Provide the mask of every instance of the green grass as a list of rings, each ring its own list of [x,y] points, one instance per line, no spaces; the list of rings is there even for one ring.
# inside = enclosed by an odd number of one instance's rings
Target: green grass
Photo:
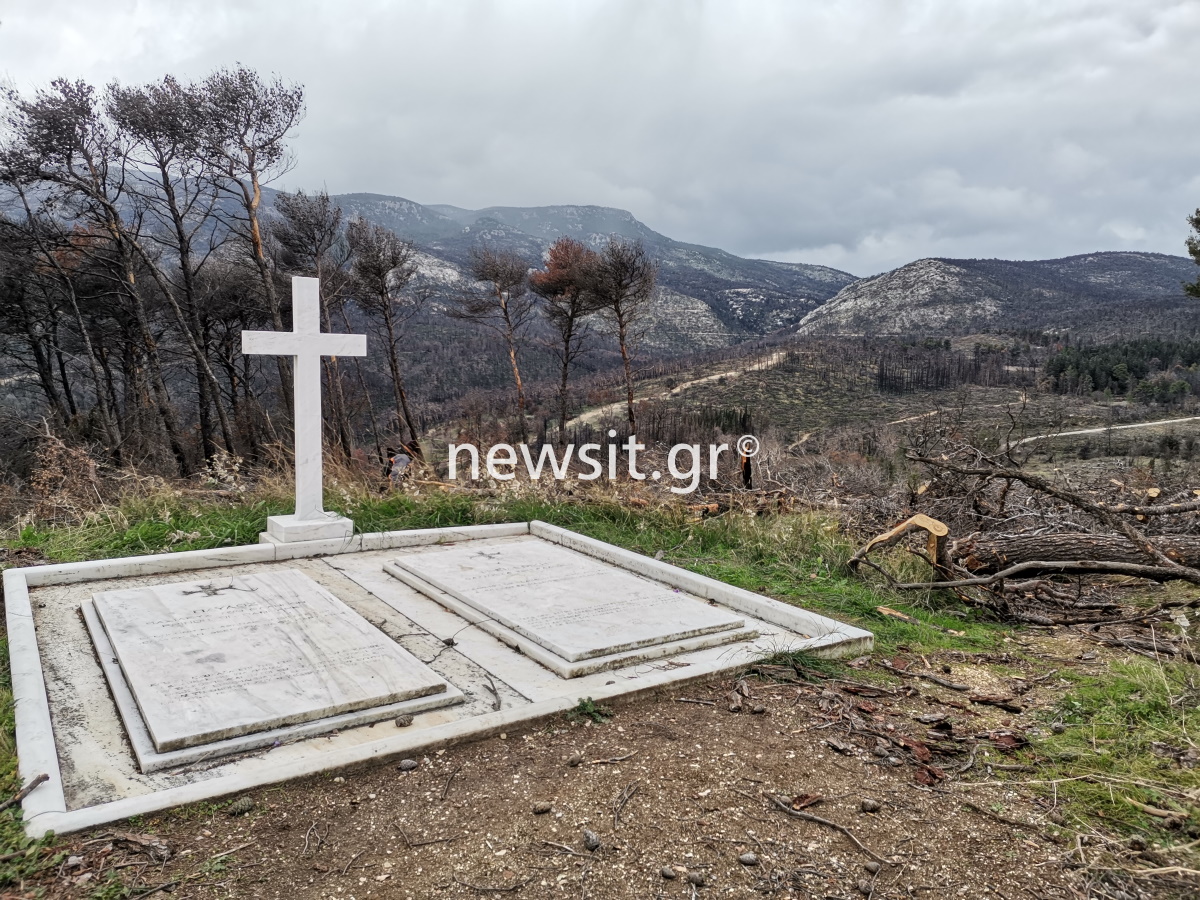
[[[1065,729],[1040,741],[1036,748],[1044,759],[1034,780],[1056,782],[1038,789],[1057,797],[1068,824],[1079,824],[1098,819],[1119,832],[1144,834],[1167,843],[1182,843],[1179,831],[1164,827],[1163,821],[1134,807],[1126,799],[1189,816],[1186,826],[1200,834],[1200,768],[1183,768],[1172,759],[1155,752],[1153,743],[1183,749],[1196,746],[1200,719],[1200,671],[1187,664],[1161,664],[1148,660],[1113,662],[1103,676],[1063,671],[1076,684],[1046,716],[1048,724],[1061,723]]]
[[[879,650],[888,652],[902,645],[933,650],[946,648],[977,649],[995,644],[1000,630],[994,626],[963,621],[962,608],[936,594],[893,595],[849,574],[844,565],[857,546],[829,517],[805,513],[759,518],[731,514],[697,521],[683,505],[653,509],[635,508],[615,501],[559,502],[524,496],[496,499],[461,493],[415,497],[408,495],[337,497],[330,493],[327,507],[350,516],[360,531],[368,532],[521,521],[538,519],[651,556],[661,551],[666,562],[872,630]],[[185,501],[171,495],[112,507],[81,525],[66,527],[26,527],[0,546],[37,550],[54,563],[254,543],[265,528],[267,516],[287,511],[290,498],[248,498],[244,503]],[[923,624],[914,625],[877,613],[877,606],[887,606],[912,615]],[[888,561],[903,578],[906,567],[922,565],[906,554],[896,553]],[[925,577],[914,569],[906,574]]]
[[[596,724],[603,724],[609,721],[613,714],[611,708],[595,702],[591,697],[581,698],[576,706],[566,712],[566,718],[572,722],[579,722],[590,721]]]
[[[19,807],[13,806],[0,812],[0,856],[15,856],[0,862],[0,886],[19,884],[58,864],[63,855],[53,851],[54,838],[50,834],[35,842],[25,836]],[[18,792],[22,786],[18,772],[15,745],[15,725],[7,642],[0,639],[0,797],[7,798]]]
[[[249,500],[245,503],[215,502],[211,504],[188,503],[170,496],[147,500],[129,501],[94,514],[84,523],[70,526],[27,526],[0,544],[11,548],[36,549],[56,563],[175,551],[194,550],[255,543],[269,516],[289,512],[288,499]]]

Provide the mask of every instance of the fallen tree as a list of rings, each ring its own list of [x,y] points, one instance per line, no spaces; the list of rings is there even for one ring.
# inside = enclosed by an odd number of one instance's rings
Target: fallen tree
[[[1200,504],[1192,490],[1166,499],[1156,487],[1138,494],[1138,503],[1103,496],[1104,490],[1079,490],[1064,479],[1053,479],[1027,472],[1011,459],[995,459],[972,447],[962,445],[954,452],[935,457],[909,454],[911,460],[929,468],[941,487],[939,501],[945,509],[945,496],[958,498],[959,507],[970,511],[951,520],[978,525],[989,520],[1006,524],[1005,506],[1012,501],[1014,484],[1025,491],[1022,519],[1036,525],[1030,531],[993,533],[978,529],[955,540],[948,524],[925,513],[917,514],[867,542],[848,562],[851,569],[867,566],[882,574],[894,590],[949,590],[974,606],[986,608],[1003,618],[1045,625],[1094,624],[1100,622],[1142,622],[1174,615],[1170,610],[1200,605],[1200,596],[1161,603],[1152,610],[1123,614],[1104,584],[1091,581],[1085,589],[1084,576],[1124,576],[1161,582],[1182,581],[1200,586],[1200,534],[1163,532],[1175,523],[1191,529]],[[874,552],[904,543],[916,532],[925,536],[923,549],[907,548],[930,566],[933,574],[928,581],[902,582],[869,557]],[[1096,523],[1096,532],[1078,530],[1088,517]],[[1070,524],[1073,528],[1054,530],[1055,523]]]
[[[1081,564],[1074,573],[1112,574],[1113,569],[1106,567],[1087,568],[1087,561],[1096,561],[1145,566],[1148,555],[1122,535],[1098,534],[1083,532],[1060,533],[995,535],[977,534],[954,543],[949,552],[967,569],[975,575],[993,574],[1014,565],[1033,561],[1072,562]],[[1163,555],[1180,565],[1194,568],[1200,566],[1200,537],[1188,535],[1152,536],[1148,541]]]

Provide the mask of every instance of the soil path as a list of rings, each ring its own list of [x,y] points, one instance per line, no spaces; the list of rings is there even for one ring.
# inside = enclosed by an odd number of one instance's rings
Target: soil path
[[[641,400],[651,399],[664,400],[676,396],[690,387],[724,378],[733,378],[752,371],[759,371],[772,368],[786,357],[786,351],[778,351],[743,368],[700,377],[677,385],[671,389],[659,392],[648,397],[637,398]],[[626,406],[626,401],[622,400],[587,411],[568,421],[568,428],[584,424],[595,424],[604,420],[608,417],[623,412]]]
[[[941,408],[923,413],[888,422],[884,424],[891,425],[897,425],[919,420],[937,415],[943,411]],[[990,404],[975,408],[1002,408],[1012,405],[1008,403],[1003,403],[999,404]],[[1018,402],[1024,402],[1028,399],[1024,390],[1017,390]]]
[[[1158,421],[1099,427],[1068,431],[1048,433],[1032,436],[1008,443],[1000,452],[1006,452],[1011,449],[1027,443],[1050,438],[1098,434],[1104,433],[1110,429],[1114,431],[1200,421],[1200,416],[1192,416]]]
[[[237,801],[197,805],[65,838],[70,859],[43,887],[53,896],[145,896],[170,889],[173,897],[473,898],[493,896],[619,900],[721,897],[878,898],[1078,898],[1066,860],[1071,849],[1052,823],[1063,808],[1012,781],[1000,780],[989,766],[1020,762],[988,738],[967,754],[974,735],[1010,734],[1037,727],[1034,710],[1057,699],[1051,682],[1042,681],[1022,698],[1031,708],[1020,717],[987,707],[967,709],[959,695],[919,680],[874,688],[846,682],[799,684],[790,668],[779,672],[793,684],[755,679],[699,683],[654,697],[614,704],[612,720],[602,725],[556,718],[489,739],[424,754],[408,772],[393,762],[258,790]],[[991,669],[987,660],[957,654],[942,661],[956,679],[988,693],[1001,690],[1025,664],[1004,654],[1005,670]],[[790,816],[772,803],[773,796],[827,824]],[[954,756],[929,755],[934,738]],[[742,688],[739,711],[730,710],[731,695]],[[861,848],[827,822],[850,829]]]

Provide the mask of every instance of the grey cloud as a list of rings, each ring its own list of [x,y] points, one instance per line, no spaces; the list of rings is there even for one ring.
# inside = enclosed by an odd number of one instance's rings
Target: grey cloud
[[[55,0],[23,4],[0,19],[0,68],[26,90],[61,73],[100,82],[145,80],[170,71],[187,78],[238,61],[306,84],[309,113],[293,143],[299,163],[285,185],[397,194],[424,202],[465,206],[593,203],[626,208],[659,232],[747,255],[824,263],[865,275],[928,255],[1039,258],[1100,249],[1139,249],[1181,254],[1186,215],[1200,203],[1200,125],[1189,89],[1192,49],[1200,43],[1200,4],[1167,0],[1050,2],[660,2],[425,2],[354,4],[114,2],[84,6]]]

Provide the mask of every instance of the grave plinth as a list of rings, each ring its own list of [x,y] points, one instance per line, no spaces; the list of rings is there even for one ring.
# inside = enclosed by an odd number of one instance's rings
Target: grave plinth
[[[285,543],[320,540],[347,539],[353,535],[353,520],[333,513],[319,513],[304,517],[294,514],[267,517],[267,530],[261,534],[260,541],[264,542]]]
[[[197,581],[99,593],[93,596],[94,620],[99,623],[155,752],[161,754],[273,729],[382,708],[405,701],[445,694],[453,700],[443,679],[302,572],[290,569],[209,581]],[[134,710],[121,710],[131,734],[139,725],[127,721]]]

